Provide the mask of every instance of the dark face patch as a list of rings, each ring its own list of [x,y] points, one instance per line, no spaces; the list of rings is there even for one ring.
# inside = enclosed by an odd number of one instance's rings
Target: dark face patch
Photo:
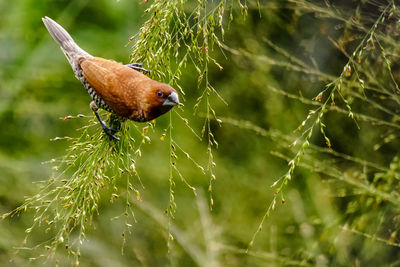
[[[149,91],[147,98],[148,107],[144,115],[147,121],[154,119],[163,114],[169,111],[174,106],[167,105],[163,105],[164,101],[166,101],[168,97],[171,93],[176,91],[172,88],[172,87],[166,84],[156,82],[151,85],[152,87]]]
[[[169,111],[173,106],[169,106],[157,105],[159,106],[155,106],[150,109],[147,118],[147,120],[152,120]]]

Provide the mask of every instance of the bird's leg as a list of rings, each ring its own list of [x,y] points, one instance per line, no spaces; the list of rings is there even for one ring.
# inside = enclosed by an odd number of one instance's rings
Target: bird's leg
[[[90,104],[90,107],[93,111],[101,126],[103,130],[111,140],[115,140],[119,141],[121,139],[113,134],[119,131],[108,126],[107,125],[100,117],[97,111],[98,109],[98,107],[94,101],[93,100]]]
[[[124,65],[126,66],[133,69],[140,71],[143,71],[145,73],[150,73],[150,71],[142,67],[144,65],[141,63],[132,63]]]

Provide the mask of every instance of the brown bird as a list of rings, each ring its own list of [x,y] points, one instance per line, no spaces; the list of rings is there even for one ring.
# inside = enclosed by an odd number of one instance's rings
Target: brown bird
[[[167,84],[161,83],[151,79],[137,70],[149,72],[143,68],[141,63],[136,63],[123,65],[114,61],[92,56],[78,46],[64,28],[48,17],[44,17],[42,20],[52,37],[60,46],[63,52],[71,65],[77,79],[81,81],[93,100],[90,105],[101,125],[105,133],[112,139],[119,140],[114,134],[118,131],[107,126],[105,122],[101,119],[97,111],[100,108],[137,122],[144,122],[152,120],[167,112],[175,105],[182,105],[179,101],[177,91]]]

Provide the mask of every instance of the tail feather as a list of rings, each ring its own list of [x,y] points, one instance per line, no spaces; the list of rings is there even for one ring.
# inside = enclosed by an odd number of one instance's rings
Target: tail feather
[[[60,25],[50,18],[46,16],[42,20],[44,24],[55,41],[58,43],[72,65],[71,59],[75,63],[80,57],[90,57],[92,56],[79,47],[74,41],[67,31]]]

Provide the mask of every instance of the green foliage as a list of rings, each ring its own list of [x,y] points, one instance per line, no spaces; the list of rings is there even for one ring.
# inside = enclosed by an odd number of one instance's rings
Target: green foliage
[[[328,106],[335,106],[335,94],[339,95],[340,100],[347,109],[348,117],[355,120],[354,114],[350,105],[350,102],[344,91],[351,84],[358,83],[363,94],[365,89],[365,83],[361,76],[368,76],[368,72],[365,73],[358,65],[363,57],[368,57],[364,51],[369,50],[374,41],[374,36],[378,26],[385,21],[385,17],[388,13],[392,14],[396,9],[393,3],[389,3],[383,10],[377,19],[361,40],[358,45],[352,53],[339,76],[325,86],[325,89],[319,92],[317,96],[313,98],[314,101],[323,102],[316,109],[310,110],[304,121],[298,126],[298,130],[301,132],[301,136],[290,145],[298,149],[294,157],[288,160],[289,171],[271,185],[275,190],[275,195],[264,216],[256,233],[250,242],[249,246],[252,246],[257,233],[261,230],[266,218],[270,216],[270,212],[275,209],[277,199],[277,195],[280,195],[283,203],[285,202],[282,192],[285,188],[291,179],[295,169],[302,162],[302,156],[306,153],[306,149],[310,146],[310,142],[315,128],[319,128],[322,135],[328,148],[332,146],[331,142],[325,131],[326,126],[323,122],[324,116],[328,111]],[[387,67],[389,74],[395,86],[395,91],[399,92],[397,84],[393,77],[390,66],[390,63],[386,57],[381,45],[383,59]],[[345,80],[352,75],[352,71],[354,71],[353,78]],[[312,170],[317,170],[311,167]]]
[[[7,218],[0,228],[0,263],[30,266],[28,259],[46,258],[40,263],[65,265],[71,261],[84,266],[168,266],[233,266],[298,265],[302,266],[397,265],[399,256],[399,196],[400,162],[398,154],[399,104],[399,17],[398,4],[393,1],[310,1],[306,0],[238,1],[145,1],[140,5],[127,1],[75,1],[70,3],[60,19],[49,10],[61,10],[61,4],[13,3],[6,7],[1,4],[0,31],[8,38],[0,39],[3,50],[9,52],[1,56],[0,121],[8,129],[0,133],[0,172],[4,178],[0,187],[0,210]],[[128,121],[110,120],[122,129],[120,142],[110,142],[91,115],[64,116],[72,112],[89,114],[89,98],[74,77],[61,53],[40,24],[40,17],[46,15],[54,18],[67,28],[82,47],[92,54],[125,61],[130,52],[132,62],[143,62],[153,78],[169,83],[179,90],[185,105],[148,124],[139,124]],[[117,54],[128,41],[129,50]],[[25,10],[33,10],[32,16],[22,16]],[[12,21],[16,31],[6,28]],[[99,8],[104,16],[98,18]],[[50,158],[57,158],[43,165]]]
[[[208,142],[207,152],[208,158],[206,169],[210,176],[209,189],[211,206],[213,205],[212,190],[212,185],[216,177],[214,172],[215,162],[213,158],[212,147],[218,145],[211,128],[211,118],[221,124],[210,102],[210,97],[213,93],[224,103],[226,103],[209,81],[209,62],[213,63],[222,71],[222,67],[208,52],[213,49],[216,42],[219,47],[223,46],[219,39],[224,37],[224,20],[226,9],[231,12],[229,16],[231,21],[233,19],[232,10],[232,4],[225,1],[216,3],[205,1],[191,1],[177,0],[175,1],[155,1],[144,11],[151,16],[136,35],[129,40],[134,40],[133,51],[131,57],[133,62],[144,62],[151,68],[153,78],[164,80],[177,87],[184,97],[185,93],[179,82],[188,63],[195,68],[197,75],[197,87],[203,90],[192,109],[197,113],[200,106],[204,105],[205,120],[201,132],[201,137],[190,127],[188,119],[178,115],[199,140],[205,135]],[[175,158],[172,133],[170,131],[171,159]],[[171,187],[170,192],[170,207],[175,207]],[[173,217],[174,210],[173,208],[169,210],[169,215]],[[174,160],[170,161],[172,168],[176,169]],[[239,2],[240,7],[246,11],[247,7]],[[170,184],[175,184],[172,180],[172,174],[170,174]],[[170,121],[169,130],[173,128]],[[189,14],[186,10],[192,10]]]
[[[56,164],[53,168],[55,175],[48,180],[44,181],[39,193],[26,199],[23,205],[12,212],[3,215],[3,219],[9,216],[13,216],[19,212],[33,209],[35,212],[33,225],[25,231],[27,235],[23,244],[27,244],[28,235],[36,228],[45,225],[45,232],[50,234],[48,241],[41,243],[35,247],[43,246],[50,254],[54,254],[59,245],[63,245],[72,256],[79,262],[80,248],[85,239],[87,227],[92,225],[93,216],[98,213],[98,207],[105,190],[111,203],[117,200],[120,194],[124,195],[126,206],[123,214],[126,228],[125,232],[129,232],[134,215],[132,208],[132,193],[136,195],[137,200],[140,200],[140,192],[134,187],[135,182],[141,183],[139,175],[136,170],[135,161],[141,154],[141,146],[150,141],[146,133],[154,125],[150,123],[140,131],[137,126],[133,125],[134,129],[141,134],[140,142],[136,141],[129,129],[128,123],[122,122],[116,115],[110,115],[109,125],[116,129],[120,129],[121,138],[119,142],[110,141],[104,133],[98,130],[98,123],[95,117],[91,117],[86,126],[81,128],[82,132],[80,138],[62,137],[56,137],[52,141],[68,140],[71,144],[65,156],[58,160],[53,158],[49,163]],[[76,116],[66,116],[63,120],[85,118],[84,114]]]

